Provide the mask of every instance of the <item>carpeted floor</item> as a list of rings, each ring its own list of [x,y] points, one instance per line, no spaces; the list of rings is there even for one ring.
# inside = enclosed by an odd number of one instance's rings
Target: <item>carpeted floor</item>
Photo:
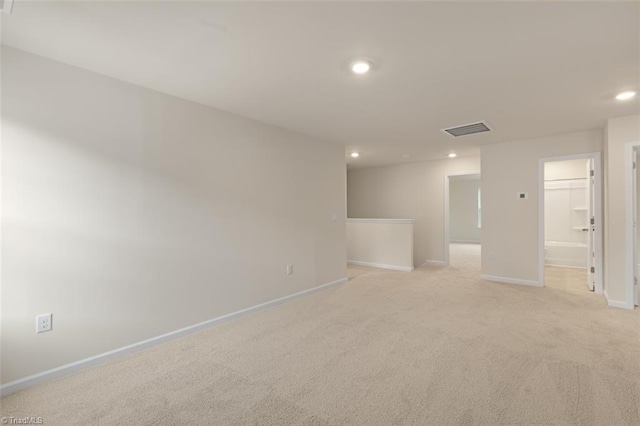
[[[46,425],[97,424],[168,424],[375,425],[398,424],[433,425],[640,425],[640,312],[608,308],[603,298],[587,291],[563,288],[562,270],[548,273],[549,287],[541,288],[485,282],[479,279],[479,246],[454,245],[451,267],[420,267],[413,274],[359,267],[349,268],[350,282],[132,355],[116,361],[2,398],[2,416],[42,416]]]

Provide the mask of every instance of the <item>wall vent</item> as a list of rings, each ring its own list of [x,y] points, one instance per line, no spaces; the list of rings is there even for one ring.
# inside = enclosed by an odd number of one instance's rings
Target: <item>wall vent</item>
[[[458,137],[478,133],[486,132],[491,131],[491,129],[486,122],[483,121],[474,123],[443,129],[442,131],[453,137]]]
[[[3,12],[9,14],[12,12],[13,0],[0,0],[0,12]]]

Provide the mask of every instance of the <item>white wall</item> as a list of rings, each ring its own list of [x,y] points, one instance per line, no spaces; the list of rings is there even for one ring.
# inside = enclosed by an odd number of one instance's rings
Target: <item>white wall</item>
[[[3,142],[2,175],[2,379],[3,383],[336,280],[346,277],[344,148],[179,99],[11,49],[2,50]],[[53,331],[41,335],[34,332],[36,314],[53,312]],[[295,275],[285,275],[287,263],[295,264]],[[330,222],[332,213],[340,216],[337,223]]]
[[[465,179],[457,180],[453,178],[450,181],[449,191],[450,201],[450,241],[454,242],[457,241],[465,242],[480,243],[481,231],[478,227],[478,191],[480,187],[480,177],[476,179]]]
[[[411,163],[382,167],[378,167],[349,170],[347,176],[347,204],[349,217],[390,218],[415,218],[414,233],[414,265],[418,267],[427,260],[444,261],[444,175],[465,173],[472,174],[480,172],[480,158],[470,157]]]
[[[608,120],[605,132],[605,166],[606,170],[605,193],[605,232],[604,236],[605,254],[605,290],[610,301],[625,304],[630,308],[631,300],[630,295],[627,289],[627,282],[632,279],[626,265],[628,253],[627,246],[628,231],[626,227],[626,204],[627,200],[625,175],[626,171],[625,148],[628,143],[640,141],[640,115],[623,117]]]
[[[603,144],[602,132],[598,130],[536,139],[488,145],[482,147],[481,153],[482,163],[482,200],[483,204],[482,267],[483,275],[535,282],[539,282],[538,265],[538,160],[542,158],[601,151]],[[528,192],[528,198],[523,200],[516,198],[519,192]]]
[[[413,260],[413,221],[409,219],[367,219],[349,218],[347,222],[347,258],[349,263],[365,266],[369,266],[407,271],[412,271],[414,267]]]

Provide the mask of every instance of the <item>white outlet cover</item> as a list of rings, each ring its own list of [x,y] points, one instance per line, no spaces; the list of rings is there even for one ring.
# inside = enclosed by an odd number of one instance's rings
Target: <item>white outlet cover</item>
[[[52,330],[52,315],[53,314],[50,313],[46,314],[42,314],[37,316],[36,319],[36,333],[40,333],[47,332]]]

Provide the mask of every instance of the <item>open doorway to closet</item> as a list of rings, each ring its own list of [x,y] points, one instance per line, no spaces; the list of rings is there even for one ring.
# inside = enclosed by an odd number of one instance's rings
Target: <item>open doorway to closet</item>
[[[469,269],[471,273],[480,273],[481,253],[482,210],[481,185],[481,178],[479,172],[469,174],[453,175],[447,176],[445,204],[448,208],[445,214],[446,225],[445,250],[447,263],[456,267]]]
[[[545,285],[570,292],[593,292],[602,293],[602,264],[601,260],[602,246],[600,180],[600,154],[586,154],[575,156],[546,159],[542,162],[541,215],[543,222],[541,227],[542,237],[540,241],[542,248],[541,259]]]

